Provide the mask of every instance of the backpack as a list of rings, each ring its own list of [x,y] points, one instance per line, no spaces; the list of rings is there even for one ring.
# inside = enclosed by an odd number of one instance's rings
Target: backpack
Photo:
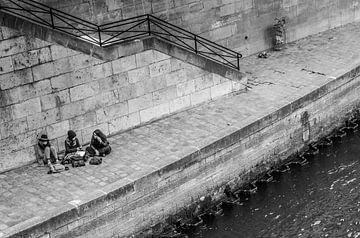
[[[96,157],[91,158],[89,162],[89,164],[94,165],[98,165],[102,163],[102,158],[100,157],[94,156]]]

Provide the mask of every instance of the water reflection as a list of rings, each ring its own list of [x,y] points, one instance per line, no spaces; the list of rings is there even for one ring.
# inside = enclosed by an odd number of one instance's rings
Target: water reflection
[[[317,155],[306,164],[302,166],[292,166],[291,170],[285,173],[263,186],[259,186],[258,191],[238,205],[225,204],[220,215],[204,218],[203,224],[185,232],[188,237],[224,238],[277,237],[356,237],[360,238],[360,194],[359,190],[360,170],[360,132],[350,133],[339,142],[335,143],[330,147],[323,146]]]

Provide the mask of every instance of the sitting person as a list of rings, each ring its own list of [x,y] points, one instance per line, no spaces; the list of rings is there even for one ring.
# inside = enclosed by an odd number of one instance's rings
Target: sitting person
[[[58,158],[56,150],[52,145],[51,147],[50,141],[48,138],[47,134],[43,133],[38,139],[38,143],[36,146],[36,151],[35,149],[37,162],[42,165],[48,165],[52,171],[53,168],[52,163],[58,164]]]
[[[91,155],[97,155],[104,156],[110,153],[111,152],[111,148],[107,139],[105,135],[98,129],[96,129],[93,133],[89,147],[87,147],[87,152]]]
[[[73,130],[70,130],[67,132],[68,136],[65,141],[65,155],[76,152],[82,150],[82,148],[81,144],[80,144],[76,134]]]
[[[72,130],[70,130],[67,132],[68,136],[65,141],[65,156],[63,162],[64,163],[70,163],[72,159],[78,159],[84,157],[85,152],[82,151],[82,147],[77,137],[76,138],[76,133]]]

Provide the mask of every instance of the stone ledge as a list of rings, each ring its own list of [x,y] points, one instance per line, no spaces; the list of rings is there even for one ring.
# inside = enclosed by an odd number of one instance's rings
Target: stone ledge
[[[306,95],[283,107],[251,123],[244,127],[239,128],[235,125],[225,132],[225,136],[214,135],[211,139],[214,142],[209,142],[201,148],[191,146],[187,154],[178,160],[135,180],[124,180],[118,181],[107,186],[88,195],[85,200],[78,204],[75,203],[64,206],[51,213],[46,217],[35,217],[32,219],[5,230],[5,237],[21,237],[30,234],[41,234],[65,227],[84,216],[91,210],[96,210],[105,204],[109,204],[113,201],[129,196],[132,200],[130,201],[135,201],[141,196],[148,196],[149,194],[140,190],[146,185],[155,183],[172,175],[204,160],[214,154],[220,151],[225,151],[234,144],[242,140],[271,125],[301,108],[308,105],[335,90],[353,81],[360,73],[360,66],[357,67],[316,89]],[[106,219],[110,216],[114,216],[118,212],[102,214],[105,217],[92,220],[88,223],[73,230],[65,232],[61,237],[75,237],[95,227],[106,223]],[[133,197],[136,192],[139,193]]]

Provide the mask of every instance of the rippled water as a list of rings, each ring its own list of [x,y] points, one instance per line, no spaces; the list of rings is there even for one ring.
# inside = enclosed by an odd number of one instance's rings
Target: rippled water
[[[238,205],[232,205],[226,206],[221,214],[212,219],[207,219],[206,223],[185,234],[189,237],[224,238],[277,237],[360,237],[360,132],[354,132],[347,135],[342,141],[322,150],[307,164],[284,173],[277,179],[260,188],[257,193],[253,194],[245,201]]]

